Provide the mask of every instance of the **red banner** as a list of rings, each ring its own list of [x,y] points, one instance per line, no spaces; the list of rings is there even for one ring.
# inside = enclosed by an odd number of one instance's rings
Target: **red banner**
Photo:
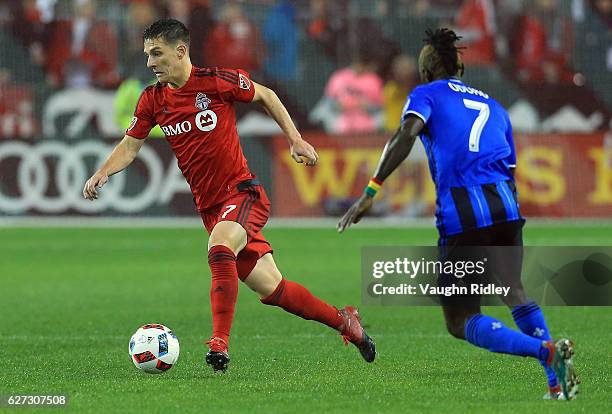
[[[572,135],[519,135],[515,137],[517,152],[517,182],[522,212],[527,217],[612,217],[612,136],[601,133]],[[309,217],[326,215],[330,200],[346,200],[359,196],[373,171],[388,137],[377,136],[357,137],[341,137],[315,133],[303,136],[317,148],[321,160],[316,168],[308,168],[295,162],[289,157],[285,138],[277,137],[274,141],[274,214],[281,217]],[[435,191],[429,173],[422,147],[419,145],[397,171],[386,181],[380,196],[389,206],[390,212],[409,212],[414,215],[430,216],[433,212],[435,203]]]

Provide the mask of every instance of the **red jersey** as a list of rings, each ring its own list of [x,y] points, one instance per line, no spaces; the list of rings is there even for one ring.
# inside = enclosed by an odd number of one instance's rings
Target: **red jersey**
[[[254,177],[249,169],[240,144],[237,132],[234,101],[251,102],[254,96],[254,88],[247,71],[216,68],[198,68],[193,66],[189,79],[181,88],[173,89],[166,84],[158,83],[145,88],[138,102],[131,124],[125,134],[138,139],[145,139],[154,125],[159,124],[178,160],[178,164],[192,191],[198,210],[203,211],[223,202],[236,192],[236,185],[240,182]]]

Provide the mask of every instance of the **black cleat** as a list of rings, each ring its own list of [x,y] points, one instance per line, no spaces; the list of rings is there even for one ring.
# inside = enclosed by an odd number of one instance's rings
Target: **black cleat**
[[[344,322],[340,328],[340,332],[346,345],[350,342],[354,344],[359,350],[361,355],[366,362],[373,362],[376,356],[375,342],[367,334],[361,325],[361,319],[357,309],[351,306],[348,306],[339,311],[344,318]]]
[[[209,351],[206,355],[206,363],[212,366],[214,372],[221,371],[225,373],[228,367],[230,360],[229,356],[226,352],[221,352]]]
[[[230,360],[227,344],[223,339],[215,337],[205,343],[210,346],[210,348],[205,359],[208,365],[212,366],[214,372],[221,371],[225,373],[228,367]]]

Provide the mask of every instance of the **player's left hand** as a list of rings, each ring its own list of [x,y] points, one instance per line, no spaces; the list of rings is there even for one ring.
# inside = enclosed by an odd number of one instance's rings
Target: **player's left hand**
[[[355,202],[343,216],[339,222],[337,226],[337,230],[340,234],[346,229],[353,223],[358,223],[366,212],[372,207],[373,203],[373,198],[363,193],[360,198]]]
[[[294,160],[299,163],[305,163],[306,166],[315,166],[317,162],[319,157],[313,146],[304,140],[301,139],[296,141],[292,144],[290,149],[291,155]]]

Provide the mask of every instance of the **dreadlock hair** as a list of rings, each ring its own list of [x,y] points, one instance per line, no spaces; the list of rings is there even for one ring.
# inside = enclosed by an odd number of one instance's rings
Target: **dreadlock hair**
[[[464,66],[459,57],[460,51],[463,47],[457,47],[454,43],[462,38],[453,31],[446,28],[442,28],[434,30],[427,28],[425,43],[431,46],[432,51],[424,56],[424,67],[434,75],[447,76],[453,76],[457,74],[463,75]]]
[[[165,18],[156,21],[144,30],[143,36],[143,40],[150,40],[159,38],[163,39],[166,43],[176,44],[179,40],[182,41],[188,46],[190,42],[190,36],[188,30],[184,24],[177,20],[169,18]]]

